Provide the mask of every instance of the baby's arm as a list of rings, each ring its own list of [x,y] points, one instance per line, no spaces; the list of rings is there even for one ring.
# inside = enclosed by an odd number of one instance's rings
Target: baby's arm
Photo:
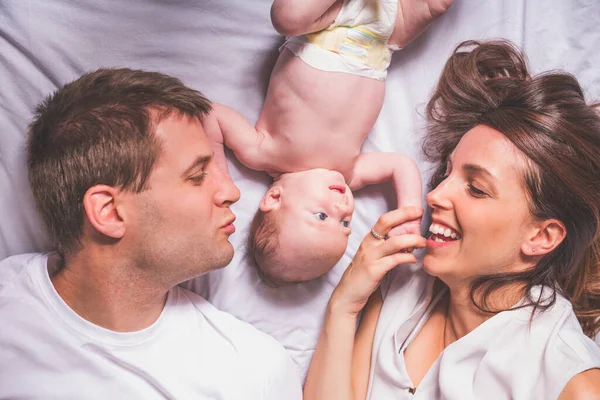
[[[322,30],[330,26],[335,20],[343,4],[343,0],[275,0],[271,8],[271,16],[272,24],[279,33],[285,36],[297,36]]]
[[[351,181],[349,184],[351,190],[356,190],[368,185],[384,182],[391,179],[395,188],[397,199],[397,207],[415,206],[422,207],[422,183],[420,174],[416,164],[411,157],[398,153],[390,153],[379,152],[375,153],[364,153],[359,155],[355,164]],[[420,234],[420,220],[410,221],[394,228],[389,234],[396,235],[407,233]]]
[[[222,104],[212,103],[213,109],[209,115],[203,119],[203,126],[210,141],[216,163],[223,171],[228,172],[227,164],[224,151],[224,146],[230,147],[237,159],[249,168],[257,170],[264,170],[265,165],[266,153],[272,144],[271,136],[267,132],[259,131],[242,115],[238,112]]]

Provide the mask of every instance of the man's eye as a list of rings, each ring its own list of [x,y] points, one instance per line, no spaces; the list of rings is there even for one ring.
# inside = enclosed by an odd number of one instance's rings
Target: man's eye
[[[469,192],[475,197],[482,198],[488,196],[486,195],[488,194],[474,186],[473,184],[469,183],[468,186]]]
[[[344,220],[345,221],[341,221],[342,226],[346,228],[348,228],[350,224],[350,221]]]
[[[201,183],[203,181],[207,174],[206,173],[202,173],[202,174],[192,177],[188,178],[192,181],[196,183]]]
[[[323,221],[327,219],[328,218],[327,214],[323,213],[324,212],[321,212],[314,214],[316,218],[317,218]]]

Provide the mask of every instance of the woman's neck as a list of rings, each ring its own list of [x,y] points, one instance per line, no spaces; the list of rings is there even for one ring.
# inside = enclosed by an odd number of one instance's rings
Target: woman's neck
[[[477,307],[471,298],[471,288],[470,283],[463,285],[449,286],[449,293],[445,304],[446,308],[445,343],[447,345],[459,339],[472,331],[499,312],[510,308],[516,304],[524,295],[524,290],[522,286],[513,286],[496,290],[487,298],[485,303],[482,302],[481,296],[475,295],[474,298],[483,309],[490,312],[487,312]]]

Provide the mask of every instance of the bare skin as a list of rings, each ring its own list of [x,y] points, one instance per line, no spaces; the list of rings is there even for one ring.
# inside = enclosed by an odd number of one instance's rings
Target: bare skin
[[[85,215],[81,249],[66,255],[64,266],[51,277],[55,289],[68,306],[83,318],[99,326],[118,332],[133,332],[146,328],[156,321],[162,312],[169,290],[183,281],[227,265],[233,257],[233,247],[228,239],[233,231],[231,225],[235,218],[229,207],[239,199],[239,190],[213,162],[211,147],[199,121],[171,115],[157,125],[156,134],[162,141],[162,153],[148,178],[152,188],[140,193],[121,190],[105,185],[96,185],[88,189],[83,200]]]
[[[375,122],[382,107],[386,82],[348,73],[320,71],[308,65],[287,49],[283,49],[273,71],[262,112],[255,126],[234,110],[219,104],[214,105],[215,110],[204,124],[214,143],[216,161],[223,169],[227,169],[223,148],[223,144],[232,149],[236,157],[249,168],[266,172],[276,180],[281,174],[317,168],[324,168],[341,172],[352,190],[374,183],[392,179],[398,194],[398,204],[419,206],[421,202],[420,179],[416,166],[407,166],[401,173],[393,170],[395,164],[415,164],[407,156],[397,155],[395,159],[365,156],[360,154],[361,146]],[[273,3],[271,14],[273,24],[278,31],[288,37],[324,30],[334,22],[342,6],[342,0],[333,1],[277,0]],[[400,0],[394,30],[387,44],[403,47],[410,42],[451,5],[452,0]],[[405,186],[413,189],[400,191]]]
[[[432,234],[426,239],[417,235],[403,235],[384,240],[367,234],[331,297],[321,335],[310,366],[305,387],[305,399],[364,399],[367,395],[374,337],[383,301],[378,286],[385,273],[401,263],[416,263],[416,258],[410,253],[403,253],[402,249],[428,247],[422,266],[425,271],[446,284],[448,290],[405,350],[403,356],[407,372],[413,387],[417,389],[445,348],[475,330],[494,314],[481,312],[470,298],[470,284],[478,272],[521,271],[532,268],[543,256],[555,250],[565,238],[566,231],[562,222],[554,219],[540,220],[531,218],[522,186],[523,158],[499,132],[484,126],[479,126],[466,133],[450,156],[444,181],[426,196],[432,212]],[[597,399],[600,394],[599,369],[591,369],[575,375],[567,384],[558,399]],[[383,214],[373,228],[384,235],[394,227],[421,215],[422,210],[406,207]],[[524,296],[523,286],[515,284],[490,296],[491,309],[508,309]],[[434,224],[461,228],[458,237],[442,244],[435,240]],[[355,332],[359,312],[364,308],[359,327]],[[473,175],[468,172],[472,166],[482,167]],[[444,287],[439,284],[433,294]],[[485,247],[487,252],[476,251]],[[511,219],[507,215],[518,216]]]

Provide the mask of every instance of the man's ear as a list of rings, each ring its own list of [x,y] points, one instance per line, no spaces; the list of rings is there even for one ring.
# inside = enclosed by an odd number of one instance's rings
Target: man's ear
[[[564,225],[561,221],[554,219],[550,219],[546,220],[533,222],[526,241],[522,244],[521,249],[524,254],[528,256],[538,256],[548,254],[561,244],[567,233]]]
[[[123,217],[123,210],[118,209],[118,196],[120,191],[108,185],[95,185],[88,189],[84,196],[83,203],[86,216],[91,225],[102,234],[115,239],[119,239],[123,237],[126,230]]]
[[[266,193],[260,202],[259,209],[263,212],[267,212],[275,210],[280,208],[281,204],[281,196],[283,192],[283,188],[280,186],[272,186]]]

